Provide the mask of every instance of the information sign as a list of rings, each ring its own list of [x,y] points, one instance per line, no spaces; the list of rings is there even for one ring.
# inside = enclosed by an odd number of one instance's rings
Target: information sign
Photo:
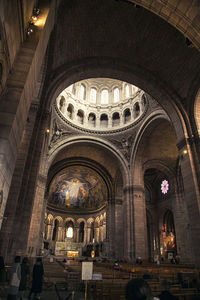
[[[93,262],[82,262],[82,280],[92,280],[93,268]]]

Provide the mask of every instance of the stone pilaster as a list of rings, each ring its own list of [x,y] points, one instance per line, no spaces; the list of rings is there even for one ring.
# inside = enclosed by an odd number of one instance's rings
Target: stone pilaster
[[[146,212],[146,208],[145,195],[143,186],[133,186],[133,202],[134,220],[134,224],[135,254],[135,258],[140,257],[142,257],[142,259],[147,259],[148,257],[147,244],[147,229]]]

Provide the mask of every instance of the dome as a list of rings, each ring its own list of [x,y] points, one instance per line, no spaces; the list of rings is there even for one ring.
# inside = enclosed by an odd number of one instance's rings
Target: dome
[[[135,86],[119,80],[107,78],[92,78],[86,80],[80,81],[73,84],[68,87],[60,93],[56,100],[55,107],[57,112],[62,119],[72,126],[82,130],[85,129],[89,131],[106,132],[123,130],[135,124],[144,114],[147,108],[147,99],[144,92]]]

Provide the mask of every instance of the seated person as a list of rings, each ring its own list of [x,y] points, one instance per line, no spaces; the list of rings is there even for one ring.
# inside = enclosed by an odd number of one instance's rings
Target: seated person
[[[142,259],[143,258],[139,257],[136,259],[136,264],[140,264],[141,266],[142,262]]]
[[[152,278],[152,276],[149,270],[148,270],[144,273],[143,278],[143,279],[147,279],[145,280],[150,279]]]
[[[150,287],[146,281],[140,278],[136,278],[129,281],[126,287],[126,300],[157,300],[159,299],[152,296],[152,292]]]
[[[170,284],[167,280],[163,280],[161,283],[161,291],[162,291],[160,295],[159,294],[159,299],[162,300],[178,300],[178,297],[175,296],[170,293]]]

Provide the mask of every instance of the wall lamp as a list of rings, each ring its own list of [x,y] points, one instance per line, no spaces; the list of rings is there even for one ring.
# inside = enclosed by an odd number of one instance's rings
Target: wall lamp
[[[40,9],[38,8],[34,8],[33,11],[32,16],[32,20],[35,21],[37,20],[40,13]]]
[[[182,161],[187,154],[188,154],[188,150],[186,149],[185,149],[181,152],[180,157],[180,158]]]
[[[34,32],[34,21],[35,23],[38,19],[38,17],[40,13],[40,9],[38,8],[34,8],[32,14],[30,21],[28,22],[28,26],[26,30],[26,34],[29,36],[30,34]]]

